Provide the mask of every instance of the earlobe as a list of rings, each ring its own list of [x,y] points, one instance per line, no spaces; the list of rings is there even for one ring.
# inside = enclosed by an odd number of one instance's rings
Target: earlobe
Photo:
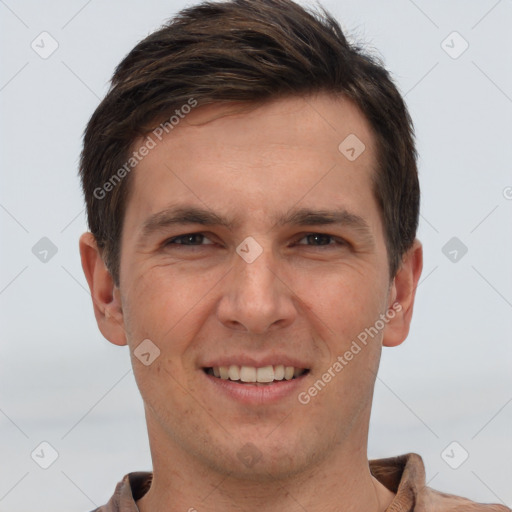
[[[126,345],[127,343],[124,327],[124,320],[119,290],[115,285],[114,281],[103,260],[95,239],[91,232],[86,232],[81,235],[79,243],[82,267],[90,290],[96,320],[99,328],[104,337],[112,343],[118,345]]]
[[[383,341],[384,346],[392,347],[400,345],[406,338],[408,334],[412,317],[415,295],[422,269],[423,263],[423,257],[422,246],[419,240],[415,240],[412,246],[403,257],[401,266],[394,278],[390,291],[390,302],[388,306],[388,311],[394,310],[393,316],[389,315],[390,319],[384,330]]]

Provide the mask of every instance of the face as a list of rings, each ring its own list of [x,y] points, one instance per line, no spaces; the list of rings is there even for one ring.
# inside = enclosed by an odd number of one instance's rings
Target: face
[[[395,281],[390,281],[383,226],[370,181],[376,166],[376,149],[371,129],[359,110],[348,101],[321,95],[308,98],[290,98],[247,108],[214,105],[193,110],[134,169],[122,236],[119,289],[114,290],[119,302],[119,333],[107,335],[114,343],[130,345],[135,376],[144,401],[152,450],[194,460],[222,472],[243,474],[256,478],[292,474],[325,461],[342,450],[365,448],[372,394],[382,343],[397,321],[389,313],[397,295]],[[339,146],[352,133],[351,144]]]

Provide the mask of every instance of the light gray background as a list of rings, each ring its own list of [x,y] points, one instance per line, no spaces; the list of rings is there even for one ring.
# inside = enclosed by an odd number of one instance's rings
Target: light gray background
[[[121,477],[130,471],[151,469],[142,404],[130,368],[128,350],[110,345],[97,330],[78,252],[78,236],[87,229],[76,169],[84,126],[106,90],[113,68],[138,41],[185,5],[183,1],[59,0],[45,2],[0,0],[1,67],[0,71],[1,147],[0,227],[1,231],[0,289],[1,342],[0,349],[0,511],[25,512],[30,510],[87,511],[107,501]],[[380,52],[407,100],[417,131],[422,191],[422,214],[419,235],[425,247],[425,264],[410,337],[401,347],[384,350],[371,425],[369,456],[375,458],[415,451],[424,457],[429,485],[443,491],[463,495],[479,501],[512,504],[512,377],[511,312],[512,116],[512,0],[409,1],[327,0],[322,3],[334,13],[351,36],[367,41]],[[46,471],[33,462],[31,453],[43,441],[50,442],[60,456]],[[48,31],[60,46],[48,59],[42,59],[30,46],[42,31]],[[454,440],[470,455],[458,469],[451,469],[440,454]],[[469,48],[454,60],[440,44],[455,30],[469,43]],[[467,254],[454,263],[443,254],[442,247],[455,235],[469,248]],[[44,236],[57,245],[58,253],[44,264],[30,250]],[[450,37],[445,44],[453,54],[462,48],[462,40]],[[461,456],[459,447],[452,454],[452,460]]]

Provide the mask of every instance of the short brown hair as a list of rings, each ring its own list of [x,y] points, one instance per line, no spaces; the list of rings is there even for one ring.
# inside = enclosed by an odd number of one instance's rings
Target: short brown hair
[[[80,171],[87,209],[88,223],[115,283],[119,286],[120,244],[125,210],[131,179],[127,165],[134,142],[193,99],[199,105],[227,101],[259,102],[294,95],[305,95],[321,92],[345,96],[356,104],[372,127],[377,143],[377,166],[373,178],[374,193],[382,216],[386,239],[390,276],[394,276],[399,268],[403,254],[411,247],[416,235],[419,212],[419,189],[412,122],[403,99],[380,61],[346,39],[337,21],[325,9],[320,13],[307,10],[290,0],[230,0],[219,2],[206,2],[183,10],[161,28],[136,45],[115,70],[109,91],[92,116],[85,131]]]

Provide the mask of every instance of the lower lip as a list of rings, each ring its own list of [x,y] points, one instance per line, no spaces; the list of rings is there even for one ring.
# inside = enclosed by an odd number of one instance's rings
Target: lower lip
[[[274,381],[272,384],[258,385],[236,381],[226,380],[209,375],[202,370],[203,374],[208,380],[218,390],[229,397],[243,404],[252,405],[263,405],[276,403],[288,397],[292,396],[297,397],[303,385],[303,380],[309,374],[306,374],[291,380]]]

